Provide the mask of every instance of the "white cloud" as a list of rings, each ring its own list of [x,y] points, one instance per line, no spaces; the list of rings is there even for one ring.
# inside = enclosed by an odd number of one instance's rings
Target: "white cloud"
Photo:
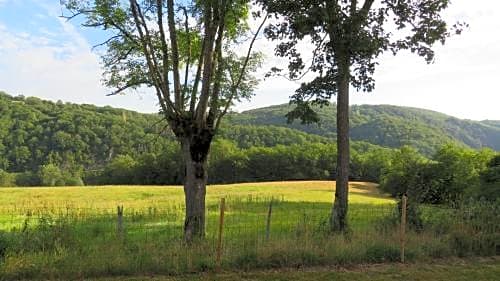
[[[14,95],[36,96],[41,98],[53,100],[60,100],[79,103],[90,103],[100,105],[112,105],[147,112],[157,111],[154,98],[148,93],[136,94],[130,94],[126,96],[105,97],[111,91],[102,86],[101,79],[102,71],[98,56],[91,52],[91,47],[86,40],[75,28],[72,24],[52,14],[50,18],[57,26],[57,30],[48,30],[42,26],[37,33],[19,32],[12,32],[6,27],[0,24],[0,66],[0,89]]]

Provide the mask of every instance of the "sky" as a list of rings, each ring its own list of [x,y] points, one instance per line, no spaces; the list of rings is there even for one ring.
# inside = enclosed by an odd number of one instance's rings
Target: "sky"
[[[91,47],[103,41],[106,35],[97,30],[82,28],[78,19],[69,22],[61,18],[61,8],[58,0],[0,0],[0,90],[13,95],[35,96],[47,100],[114,106],[144,112],[157,112],[158,107],[155,95],[146,89],[117,96],[105,96],[113,90],[102,86],[101,78],[102,70],[98,51]],[[395,57],[388,54],[381,57],[375,74],[376,88],[372,93],[351,92],[351,104],[389,104],[430,109],[461,118],[476,120],[500,120],[500,91],[495,81],[500,78],[500,1],[486,0],[454,0],[444,16],[449,21],[465,21],[471,26],[461,35],[450,38],[444,46],[436,46],[436,61],[428,66],[421,57],[407,53],[401,53]],[[263,74],[273,66],[286,67],[286,62],[273,56],[274,44],[263,38],[255,46],[266,55],[265,63],[257,75],[262,79],[251,101],[238,104],[234,109],[238,111],[278,104],[286,103],[300,84],[278,77],[264,79]]]

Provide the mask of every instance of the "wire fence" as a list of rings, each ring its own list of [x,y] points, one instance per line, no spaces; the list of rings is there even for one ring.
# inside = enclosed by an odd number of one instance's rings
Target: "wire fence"
[[[492,204],[470,204],[456,209],[431,206],[422,206],[420,215],[425,228],[413,230],[410,224],[401,225],[401,215],[395,204],[350,204],[348,214],[349,230],[341,234],[330,234],[329,229],[329,216],[332,204],[288,201],[282,196],[272,197],[225,197],[223,213],[219,202],[210,202],[206,209],[206,226],[204,239],[187,245],[183,239],[184,205],[176,203],[156,205],[140,208],[129,208],[125,205],[114,208],[84,208],[55,203],[34,209],[22,204],[4,209],[0,208],[2,229],[10,235],[8,249],[11,259],[16,257],[30,259],[31,255],[45,255],[43,266],[50,266],[63,255],[71,256],[73,260],[97,259],[107,266],[103,269],[97,264],[79,265],[82,271],[89,270],[98,274],[117,270],[123,274],[135,274],[139,272],[154,272],[171,274],[225,268],[248,268],[393,261],[455,255],[500,255],[500,206]]]

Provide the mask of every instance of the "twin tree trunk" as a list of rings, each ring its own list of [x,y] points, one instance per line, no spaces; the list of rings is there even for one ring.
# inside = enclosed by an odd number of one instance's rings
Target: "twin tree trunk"
[[[184,237],[187,242],[191,242],[195,239],[203,238],[205,234],[205,206],[206,188],[208,176],[207,169],[207,161],[210,145],[213,135],[207,132],[204,134],[198,134],[186,137],[180,139],[183,157],[185,162],[185,172],[184,187],[186,211],[184,229]]]
[[[334,204],[332,209],[330,226],[332,232],[339,232],[347,230],[348,191],[350,150],[349,139],[349,82],[350,76],[349,71],[349,67],[344,65],[344,67],[339,67],[339,78],[337,82],[337,151],[337,162],[336,185]]]

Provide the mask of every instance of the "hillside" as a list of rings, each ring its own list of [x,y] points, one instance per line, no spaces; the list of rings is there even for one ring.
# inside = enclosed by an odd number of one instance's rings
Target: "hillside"
[[[100,169],[119,155],[128,155],[135,159],[147,154],[160,155],[178,162],[178,146],[169,130],[161,123],[158,114],[144,114],[117,108],[46,101],[32,97],[13,97],[0,91],[0,170],[12,172],[37,171],[42,164],[55,163],[64,169],[79,167],[88,170]],[[500,151],[500,121],[487,121],[479,122],[462,120],[439,113],[421,109],[382,105],[378,106],[364,105],[351,107],[353,150],[357,152],[365,152],[383,146],[393,148],[408,144],[417,148],[426,155],[431,155],[435,149],[445,143],[452,142],[476,148],[487,146]],[[279,145],[330,144],[335,137],[335,108],[331,106],[319,110],[322,122],[318,125],[302,125],[298,122],[287,124],[284,116],[290,108],[285,105],[279,105],[233,114],[227,118],[217,139],[231,141],[238,149],[249,149],[253,147],[274,147]]]
[[[387,147],[399,147],[403,145],[410,145],[417,148],[423,153],[429,155],[437,148],[446,143],[453,142],[475,148],[489,147],[496,150],[500,150],[500,121],[489,120],[485,121],[478,121],[464,120],[433,111],[415,108],[386,105],[352,105],[351,110],[351,136],[353,140],[360,140]],[[336,133],[336,124],[335,120],[336,110],[335,105],[320,108],[316,108],[321,120],[319,124],[304,125],[297,121],[287,125],[285,115],[290,109],[290,105],[278,105],[232,114],[229,122],[233,124],[250,125],[272,125],[296,129],[308,133],[334,138]]]
[[[88,169],[100,168],[118,155],[129,155],[135,158],[144,154],[160,154],[168,151],[175,153],[177,145],[173,136],[160,120],[157,114],[144,114],[116,108],[46,101],[32,97],[12,97],[0,91],[0,169],[13,172],[34,171],[41,165],[48,163],[59,163],[62,167],[82,166]],[[302,145],[308,143],[330,143],[332,139],[288,128],[273,126],[234,125],[222,127],[218,139],[228,139],[233,142],[240,148],[249,148],[254,146],[271,147],[278,145]],[[367,144],[360,143],[355,146],[364,149]]]

